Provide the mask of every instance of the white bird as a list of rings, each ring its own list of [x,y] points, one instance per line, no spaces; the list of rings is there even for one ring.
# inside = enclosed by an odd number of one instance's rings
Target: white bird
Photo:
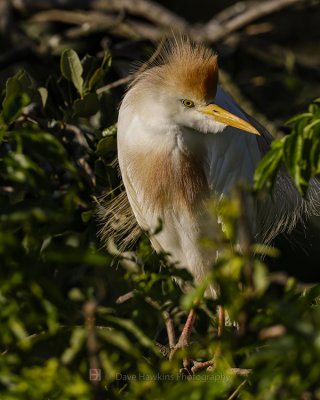
[[[162,231],[150,238],[156,252],[164,251],[170,255],[170,259],[191,272],[196,281],[200,281],[212,268],[215,255],[200,244],[199,237],[214,237],[220,231],[217,220],[207,210],[205,204],[210,197],[222,198],[231,194],[232,187],[240,180],[251,184],[257,163],[267,151],[272,138],[265,129],[243,111],[218,85],[218,70],[217,57],[211,50],[183,39],[172,41],[163,51],[159,62],[143,72],[134,80],[124,97],[120,108],[118,122],[118,160],[127,197],[137,223],[143,230],[154,231],[161,219]],[[281,232],[290,231],[303,215],[316,213],[316,202],[303,200],[285,170],[281,170],[275,186],[274,200],[269,199],[259,205],[254,198],[249,198],[246,204],[257,241],[268,243]],[[194,313],[189,324],[179,341],[179,346],[187,344],[194,317]],[[311,188],[309,196],[312,200],[316,195],[316,191]],[[132,223],[125,220],[126,228]]]

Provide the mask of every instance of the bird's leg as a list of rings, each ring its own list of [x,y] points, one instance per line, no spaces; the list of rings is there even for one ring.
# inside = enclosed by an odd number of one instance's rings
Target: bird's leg
[[[171,360],[176,352],[178,350],[182,348],[190,346],[190,338],[192,330],[196,317],[195,310],[191,309],[188,315],[187,320],[177,343],[171,351],[169,358]],[[200,362],[194,361],[188,358],[183,358],[183,367],[180,371],[188,375],[193,375],[195,372],[208,367],[214,364],[212,360],[204,362]]]
[[[191,309],[188,315],[187,320],[177,343],[171,351],[169,357],[170,361],[172,359],[177,350],[184,347],[188,347],[190,344],[190,338],[195,319],[196,315],[195,314],[195,310]],[[189,358],[184,358],[183,363],[183,372],[185,372],[189,375],[191,375],[192,362]]]
[[[170,361],[178,349],[190,346],[190,338],[196,315],[195,314],[195,310],[191,309],[188,315],[187,320],[177,343],[174,347],[170,344],[171,350],[169,357]],[[217,351],[213,359],[208,361],[202,362],[193,361],[188,358],[184,358],[183,363],[183,367],[182,372],[192,375],[201,370],[205,368],[214,366],[216,356],[221,353],[219,348]],[[221,337],[225,324],[225,312],[223,306],[219,305],[218,308],[218,336]]]
[[[210,360],[203,362],[201,362],[193,361],[193,365],[191,369],[191,373],[194,374],[199,371],[206,368],[211,369],[211,370],[215,368],[215,359],[220,356],[221,352],[221,348],[220,345],[219,345],[215,353],[214,357]],[[221,337],[225,324],[225,311],[223,307],[224,306],[219,305],[218,308],[218,332],[217,330],[218,337]]]

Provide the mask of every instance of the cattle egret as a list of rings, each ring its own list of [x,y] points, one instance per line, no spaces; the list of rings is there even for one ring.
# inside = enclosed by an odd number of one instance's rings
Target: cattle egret
[[[159,61],[140,74],[133,82],[125,95],[120,108],[118,122],[118,159],[127,197],[137,223],[143,230],[154,231],[161,219],[162,231],[150,238],[156,252],[165,251],[171,260],[188,269],[198,282],[211,270],[215,255],[200,244],[199,237],[214,237],[219,231],[218,220],[208,212],[205,205],[209,197],[220,199],[231,194],[232,187],[240,180],[251,184],[257,163],[268,150],[272,138],[265,129],[243,111],[218,85],[218,70],[217,57],[212,50],[183,39],[175,39],[163,50]],[[256,240],[267,243],[281,232],[290,231],[304,214],[316,213],[315,201],[306,201],[301,198],[288,174],[284,170],[279,173],[275,187],[274,199],[269,199],[260,204],[252,197],[246,203]],[[176,348],[187,345],[195,316],[192,309]],[[311,199],[316,196],[316,190],[311,189],[309,195]],[[125,220],[126,226],[131,225]]]

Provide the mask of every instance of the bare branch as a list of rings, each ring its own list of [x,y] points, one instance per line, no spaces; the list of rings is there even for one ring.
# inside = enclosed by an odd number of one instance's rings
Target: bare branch
[[[50,13],[55,12],[52,8],[73,9],[71,8],[97,10],[101,12],[91,11],[87,16],[83,14],[76,17],[79,22],[72,22],[81,24],[80,19],[84,19],[90,15],[95,17],[96,21],[111,17],[105,14],[105,12],[118,12],[127,13],[133,16],[142,17],[153,24],[147,24],[140,21],[132,20],[128,23],[132,30],[140,37],[147,37],[153,40],[158,40],[165,34],[169,35],[173,32],[177,32],[188,35],[194,40],[198,42],[204,41],[215,42],[223,39],[232,33],[260,18],[264,17],[288,7],[294,6],[300,4],[305,4],[312,5],[311,0],[269,0],[268,2],[252,1],[245,2],[241,1],[225,9],[220,13],[215,16],[206,24],[190,26],[186,20],[159,4],[151,0],[63,0],[26,0],[22,2],[21,0],[13,0],[11,5],[20,11],[29,12],[32,10],[49,10],[46,14],[38,15],[37,18],[47,18]],[[71,10],[69,16],[64,12],[64,18],[74,18],[76,13]]]
[[[270,0],[267,2],[249,2],[245,3],[241,2],[234,5],[229,9],[223,10],[223,14],[219,14],[203,26],[200,28],[193,28],[191,35],[196,41],[206,41],[215,42],[224,38],[231,33],[258,19],[264,17],[280,10],[294,5],[306,3],[306,0]],[[229,20],[225,21],[227,17]]]
[[[184,19],[156,2],[149,0],[77,0],[24,0],[23,2],[20,0],[13,0],[12,2],[14,7],[20,11],[27,12],[30,10],[50,10],[53,8],[59,8],[70,9],[74,8],[79,9],[95,9],[95,10],[111,12],[118,11],[125,11],[130,14],[142,17],[158,25],[174,29],[174,30],[183,32],[187,30],[188,24]]]
[[[153,1],[149,0],[134,0],[136,1],[128,0],[93,0],[93,6],[98,9],[108,11],[112,11],[116,10],[119,11],[125,9],[129,14],[140,16],[156,24],[161,26],[168,27],[175,30],[184,32],[188,27],[188,23],[181,17],[177,15],[173,12],[167,9],[161,5]]]
[[[171,350],[172,349],[175,347],[176,343],[175,333],[174,328],[173,321],[168,311],[163,311],[162,315],[163,315],[167,331],[168,338],[169,342],[169,346]]]
[[[100,24],[110,23],[114,22],[114,16],[109,15],[95,11],[88,11],[84,13],[83,11],[54,9],[39,12],[33,15],[30,20],[37,22],[48,22],[55,21],[63,23],[70,24],[81,25],[87,23],[93,23]]]

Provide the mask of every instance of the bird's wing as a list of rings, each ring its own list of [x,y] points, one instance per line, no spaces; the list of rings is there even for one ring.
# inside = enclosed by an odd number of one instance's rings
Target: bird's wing
[[[217,193],[229,194],[232,187],[238,179],[252,184],[255,170],[259,161],[269,150],[273,138],[267,130],[257,121],[245,112],[219,87],[215,101],[218,105],[252,124],[259,131],[260,136],[240,131],[239,129],[228,127],[219,135],[211,135],[216,143],[212,143],[212,151],[208,158],[210,166],[209,180],[214,181],[218,175],[221,182]],[[260,201],[248,195],[246,207],[250,214],[250,218],[257,238],[263,242],[269,242],[279,233],[292,230],[302,215],[309,212],[307,202],[302,199],[292,179],[282,165],[276,180],[273,199],[266,192]],[[222,166],[219,171],[214,170],[219,162]],[[227,134],[230,140],[223,140]],[[220,147],[223,143],[225,148]]]
[[[311,180],[306,199],[303,199],[299,193],[295,184],[292,178],[288,173],[284,165],[282,165],[277,176],[275,184],[272,198],[265,193],[263,200],[259,200],[257,206],[257,237],[262,241],[268,243],[279,234],[285,232],[291,232],[299,220],[303,220],[312,215],[320,215],[320,181],[316,177]],[[271,143],[274,139],[264,126],[263,126],[254,118],[246,113],[238,106],[234,102],[228,95],[228,102],[233,105],[234,109],[238,108],[245,117],[245,119],[259,131],[260,136],[254,135],[259,151],[260,160],[270,149]]]

